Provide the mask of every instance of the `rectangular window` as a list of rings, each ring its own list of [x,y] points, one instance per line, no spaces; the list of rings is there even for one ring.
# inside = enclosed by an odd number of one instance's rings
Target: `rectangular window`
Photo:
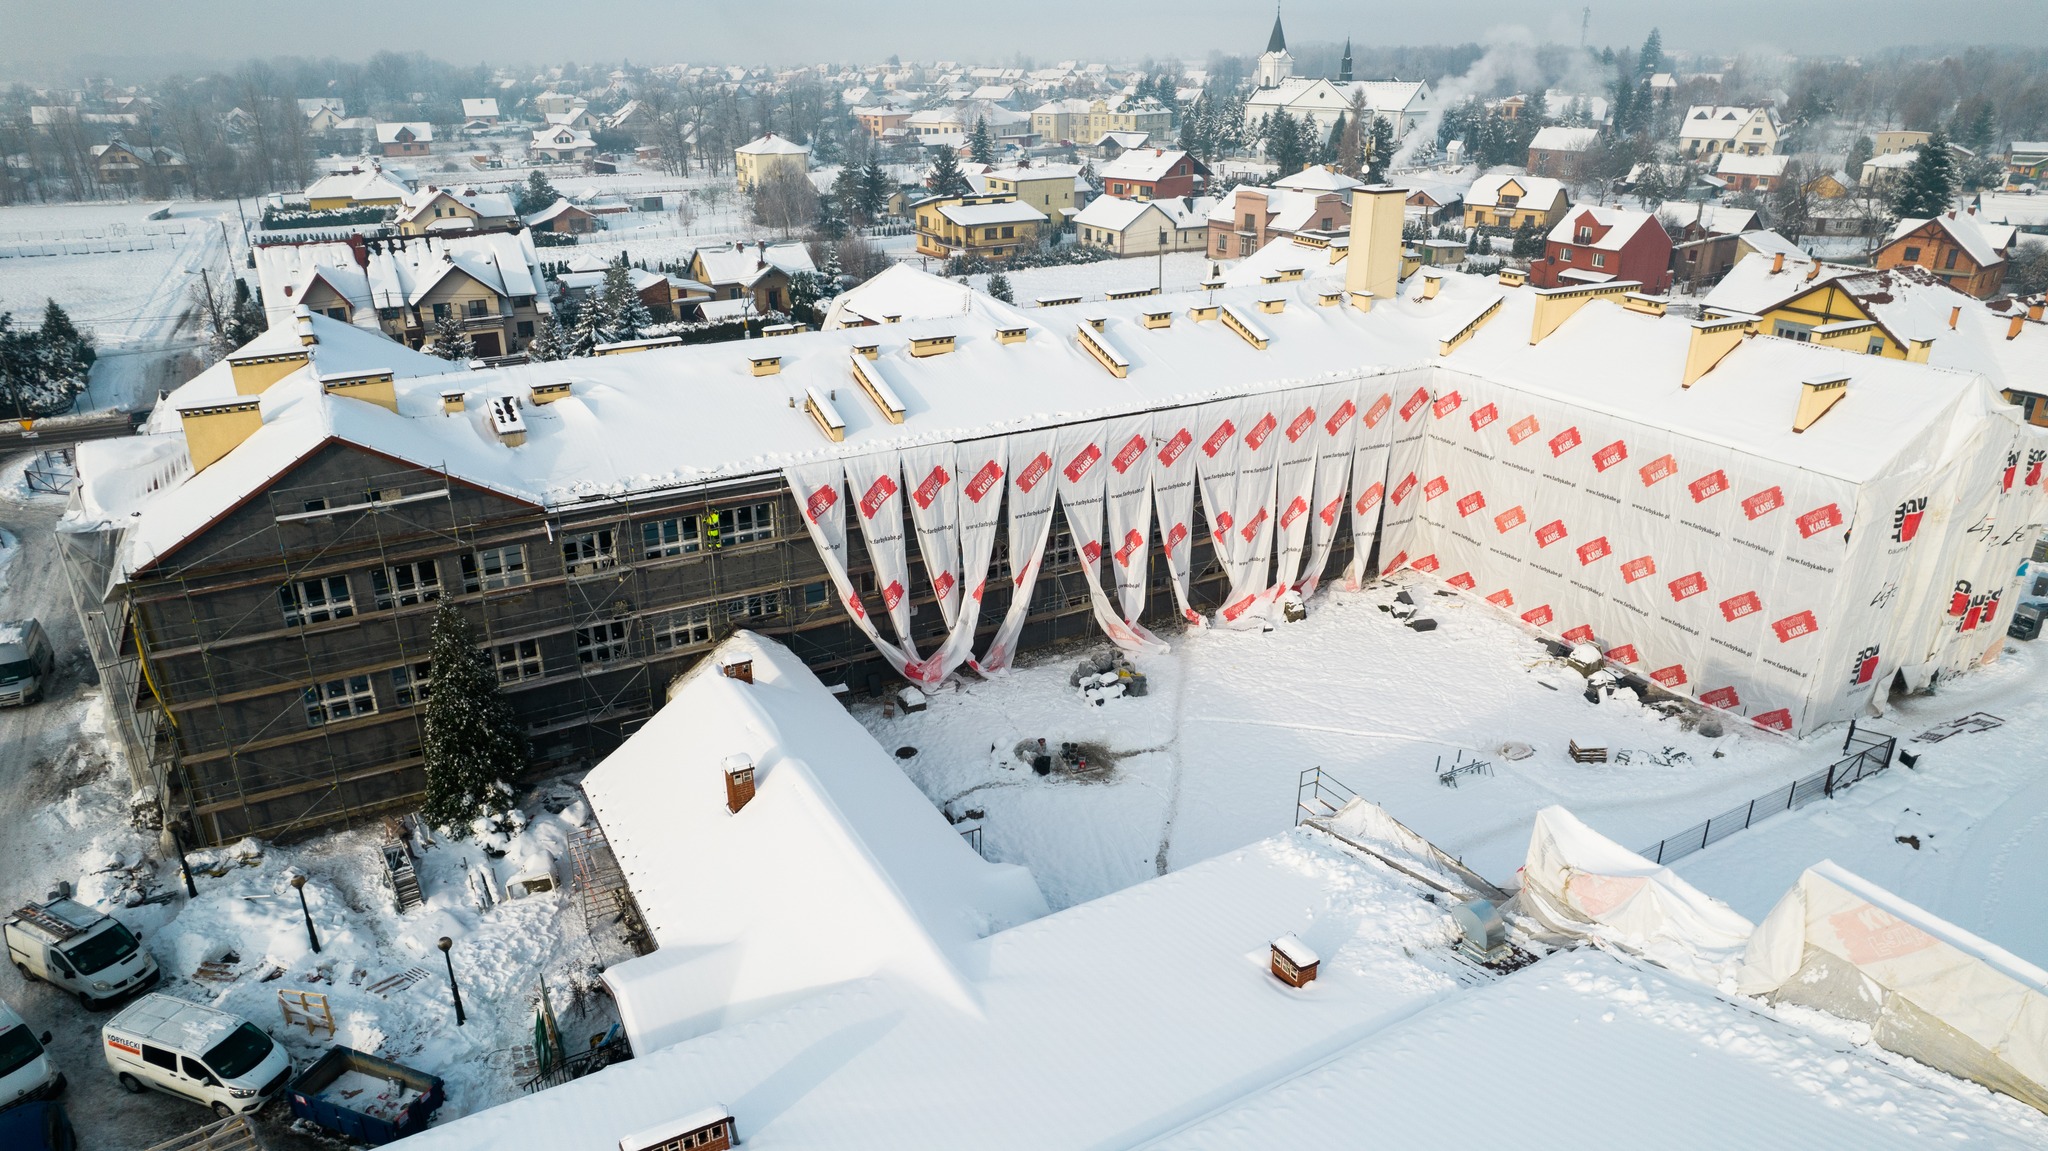
[[[391,672],[394,700],[398,706],[409,706],[426,701],[430,693],[430,661],[420,661],[414,663],[393,668]]]
[[[1605,253],[1595,252],[1592,257],[1592,265],[1597,269],[1606,267],[1606,257]]]
[[[823,609],[827,606],[829,601],[827,584],[821,582],[815,582],[804,585],[804,608],[808,611]]]
[[[1573,250],[1568,247],[1561,247],[1559,250],[1559,259],[1564,262],[1570,263],[1573,258]]]
[[[1920,254],[1920,248],[1916,246],[1907,246],[1904,250],[1903,257],[1907,262],[1918,261]]]
[[[655,650],[665,652],[706,645],[712,642],[712,610],[708,605],[676,611],[653,621],[652,643]]]
[[[452,312],[450,303],[446,302],[432,304],[432,311],[435,321],[441,321],[451,318]]]
[[[491,301],[483,299],[472,299],[465,302],[465,315],[474,318],[482,317],[492,314]]]
[[[1882,336],[1871,336],[1865,353],[1872,355],[1881,355],[1884,349],[1884,340]]]
[[[1040,570],[1051,571],[1074,565],[1077,561],[1078,555],[1070,530],[1063,528],[1049,537]]]
[[[371,572],[376,606],[380,610],[435,601],[442,595],[436,564],[431,559],[395,564]]]
[[[1952,249],[1947,253],[1944,265],[1944,270],[1955,270],[1959,254],[1959,250]]]
[[[1010,226],[1001,227],[1001,237],[1005,239],[1014,238],[1014,227]]]
[[[357,675],[318,683],[305,689],[304,699],[309,727],[315,727],[353,717],[373,714],[378,710],[369,675]]]
[[[1773,334],[1779,337],[1804,342],[1812,342],[1812,326],[1800,324],[1780,320],[1775,323]]]
[[[600,529],[593,531],[562,535],[561,548],[565,566],[571,575],[605,570],[611,568],[616,562],[612,529]]]
[[[574,634],[578,661],[585,664],[609,662],[627,656],[628,621],[610,621],[575,629]]]
[[[774,618],[782,614],[784,602],[783,594],[779,589],[738,597],[726,604],[728,618],[737,624],[743,626],[750,621]]]
[[[693,553],[700,549],[701,540],[698,516],[690,515],[650,522],[642,525],[644,557],[650,559]]]
[[[284,620],[287,626],[297,626],[350,617],[354,612],[351,593],[345,576],[331,576],[323,578],[299,581],[280,587],[279,593]]]
[[[538,640],[529,639],[495,645],[491,652],[501,683],[510,683],[538,677],[543,674],[543,664]]]
[[[720,517],[721,543],[728,545],[768,539],[775,537],[775,502],[769,501],[736,506],[725,510]]]
[[[463,557],[462,562],[465,590],[469,592],[485,591],[526,584],[528,576],[523,546],[515,544],[496,548],[482,549]]]
[[[519,321],[517,324],[517,334],[520,339],[530,339],[534,337],[535,333],[535,325],[533,321]]]

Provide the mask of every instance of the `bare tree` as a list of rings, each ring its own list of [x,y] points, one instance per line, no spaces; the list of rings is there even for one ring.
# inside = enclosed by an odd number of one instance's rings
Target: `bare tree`
[[[806,228],[817,220],[819,212],[819,197],[807,175],[801,172],[783,170],[757,182],[751,191],[753,220],[761,226],[777,229],[785,239],[795,230]]]

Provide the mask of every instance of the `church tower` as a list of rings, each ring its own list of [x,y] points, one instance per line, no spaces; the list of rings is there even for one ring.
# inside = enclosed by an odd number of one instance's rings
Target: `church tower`
[[[1293,59],[1287,50],[1279,11],[1276,6],[1276,16],[1266,51],[1257,60],[1257,85],[1261,88],[1277,87],[1280,83],[1293,76]]]
[[[1350,42],[1347,36],[1340,64],[1339,75],[1337,79],[1339,83],[1347,84],[1353,81],[1353,62]]]

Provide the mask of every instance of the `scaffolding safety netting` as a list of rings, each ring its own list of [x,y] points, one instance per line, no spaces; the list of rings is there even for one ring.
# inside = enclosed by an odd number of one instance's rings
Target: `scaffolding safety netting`
[[[1748,946],[1736,984],[1743,993],[1817,1009],[1870,1026],[1873,1043],[2048,1111],[2048,972],[1827,861],[1808,869],[1758,926]]]
[[[1735,975],[1754,926],[1728,905],[1698,890],[1668,869],[1650,861],[1598,833],[1562,807],[1553,805],[1537,812],[1527,855],[1520,873],[1522,885],[1510,907],[1554,932],[1586,939],[1640,956],[1678,973],[1716,987]]]

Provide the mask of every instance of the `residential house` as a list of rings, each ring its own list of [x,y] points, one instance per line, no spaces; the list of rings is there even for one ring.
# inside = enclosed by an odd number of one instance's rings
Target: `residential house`
[[[155,145],[130,146],[117,138],[106,144],[93,146],[88,153],[96,180],[103,184],[132,184],[144,182],[183,183],[189,176],[189,167],[183,157],[171,149]]]
[[[569,111],[548,114],[545,118],[548,127],[563,127],[586,133],[593,133],[601,128],[602,124],[598,117],[585,106],[579,106]]]
[[[568,113],[588,105],[582,97],[556,91],[548,91],[533,97],[533,105],[536,113],[544,117],[552,115]]]
[[[2010,225],[2021,233],[2048,234],[2048,196],[2037,193],[1996,192],[1985,191],[1976,196],[1977,218],[1984,223]]]
[[[425,122],[378,122],[375,128],[375,136],[378,153],[385,157],[418,157],[428,155],[433,138],[432,124]]]
[[[1782,181],[1790,158],[1783,155],[1754,155],[1731,152],[1715,154],[1713,165],[1714,174],[1723,180],[1727,191],[1738,193],[1747,192],[1768,193]]]
[[[411,193],[407,187],[382,170],[373,160],[367,167],[356,166],[324,176],[310,184],[305,192],[310,210],[318,211],[370,207],[400,207]]]
[[[429,233],[477,231],[512,227],[517,221],[511,194],[499,192],[481,192],[472,187],[456,189],[428,185],[416,193],[410,194],[396,217],[397,230],[403,235],[421,235]]]
[[[529,157],[536,162],[557,163],[586,163],[594,158],[596,150],[594,138],[588,133],[560,126],[532,131],[529,146]]]
[[[1931,133],[1927,131],[1909,130],[1886,130],[1872,133],[1872,156],[1892,155],[1903,152],[1916,151],[1931,140]]]
[[[1273,238],[1311,233],[1334,233],[1350,228],[1350,192],[1359,182],[1329,168],[1312,166],[1265,187],[1239,185],[1218,201],[1208,214],[1208,253],[1217,258],[1242,258],[1260,250]]]
[[[1818,199],[1829,200],[1838,199],[1848,194],[1852,183],[1851,177],[1847,173],[1840,170],[1829,170],[1810,177],[1802,187],[1803,192]]]
[[[1757,211],[1750,209],[1688,201],[1667,201],[1658,207],[1656,214],[1672,243],[1671,271],[1675,282],[1695,287],[1714,283],[1727,273],[1741,257],[1740,236],[1756,229]]]
[[[1959,214],[1953,210],[1932,219],[1902,219],[1895,225],[1886,244],[1877,251],[1874,264],[1881,270],[1910,264],[1925,268],[1963,293],[1983,300],[1996,295],[2002,287],[2016,232],[2011,224],[1993,224],[1980,219],[1973,210]]]
[[[1213,201],[1207,198],[1168,198],[1145,201],[1104,196],[1093,201],[1075,216],[1075,231],[1077,242],[1125,256],[1154,255],[1162,252],[1205,251]]]
[[[629,283],[640,300],[659,321],[664,317],[675,319],[692,310],[689,305],[713,298],[713,289],[696,281],[629,266],[627,272]],[[600,259],[573,263],[572,269],[557,276],[554,283],[561,290],[558,299],[580,303],[603,288],[609,269]],[[586,264],[599,264],[593,269]]]
[[[859,106],[852,109],[852,113],[866,134],[875,139],[882,139],[893,131],[900,131],[906,126],[911,114],[909,110],[886,104],[871,106]]]
[[[786,312],[790,308],[789,278],[799,271],[816,271],[803,244],[770,245],[759,241],[751,250],[737,241],[732,246],[698,249],[691,258],[688,278],[709,288],[713,301],[742,301],[744,311],[757,315]]]
[[[1098,179],[1106,195],[1138,199],[1166,198],[1200,195],[1207,186],[1211,173],[1206,164],[1184,151],[1154,148],[1126,152],[1100,169]]]
[[[1648,213],[1620,208],[1583,205],[1575,207],[1547,235],[1545,256],[1531,263],[1528,280],[1539,288],[1583,286],[1620,280],[1640,282],[1642,293],[1657,295],[1668,291],[1671,283],[1671,241],[1656,217]]]
[[[309,134],[325,136],[339,131],[347,116],[344,102],[339,98],[325,97],[309,99],[299,99],[297,103]]]
[[[1151,147],[1151,138],[1148,133],[1134,132],[1105,132],[1088,146],[1094,153],[1105,161],[1112,161],[1127,152]]]
[[[1897,182],[1918,156],[1918,148],[1905,151],[1877,156],[1865,161],[1858,175],[1858,183],[1865,187],[1880,189],[1886,188]]]
[[[2013,188],[2029,183],[2038,184],[2048,181],[2048,141],[2014,141],[2009,154],[2007,170],[2007,186]]]
[[[1570,183],[1579,183],[1586,179],[1601,136],[1600,129],[1588,127],[1569,127],[1553,125],[1542,128],[1532,138],[1528,153],[1528,170],[1533,175],[1551,177]]]
[[[1547,230],[1560,220],[1570,204],[1564,183],[1554,178],[1511,173],[1492,173],[1478,178],[1465,193],[1464,224],[1467,229],[1482,226],[1513,229],[1529,226]]]
[[[1081,174],[1081,166],[1070,164],[1037,164],[1039,165],[990,168],[981,175],[986,195],[1006,196],[1042,211],[1053,227],[1064,228],[1086,201],[1086,183]]]
[[[602,224],[597,215],[573,204],[565,198],[559,198],[546,209],[524,218],[526,225],[534,231],[558,234],[580,235],[589,234],[602,228]]]
[[[523,230],[448,236],[433,234],[368,240],[358,234],[338,241],[258,246],[254,252],[262,302],[272,331],[288,330],[298,307],[419,349],[433,339],[435,325],[444,318],[457,318],[473,340],[478,357],[488,358],[521,352],[551,310],[542,290],[544,280],[530,235]]]
[[[735,148],[735,171],[739,190],[746,191],[783,173],[800,177],[808,170],[809,148],[770,132]]]
[[[1730,106],[1695,105],[1688,108],[1680,124],[1678,143],[1681,154],[1688,157],[1705,157],[1724,152],[1737,152],[1749,155],[1765,155],[1775,151],[1779,140],[1779,130],[1767,109]]]
[[[917,250],[920,255],[942,258],[960,255],[1004,262],[1019,249],[1038,246],[1042,229],[1048,226],[1048,217],[1036,207],[999,196],[941,197],[917,204],[915,210]]]
[[[623,104],[613,112],[603,117],[601,130],[624,133],[637,138],[653,129],[655,125],[655,115],[644,101],[632,99]]]
[[[1030,130],[1043,141],[1058,143],[1082,143],[1099,141],[1105,133],[1141,134],[1164,140],[1172,135],[1172,111],[1154,99],[1133,100],[1119,94],[1112,99],[1099,98],[1091,100],[1072,98],[1044,102],[1030,111]]]
[[[499,123],[501,118],[497,100],[490,97],[483,98],[465,98],[461,101],[463,120],[470,122],[479,122],[488,126],[494,126]]]

